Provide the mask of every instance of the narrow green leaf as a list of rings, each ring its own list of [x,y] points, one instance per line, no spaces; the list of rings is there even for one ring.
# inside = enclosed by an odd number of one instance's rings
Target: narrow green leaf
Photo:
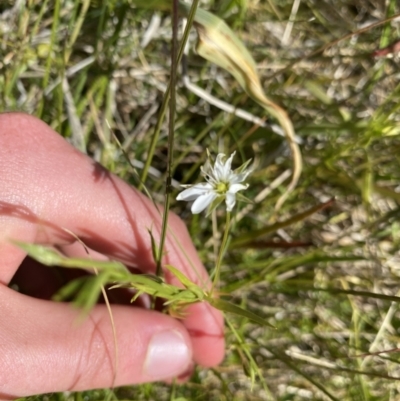
[[[156,263],[158,261],[159,257],[159,249],[155,240],[152,232],[151,229],[148,229],[148,232],[150,236],[151,240],[151,245],[153,260]]]
[[[52,298],[53,300],[58,301],[68,301],[76,297],[76,296],[82,288],[84,284],[87,279],[86,275],[85,277],[81,277],[69,282],[60,289]]]
[[[274,328],[271,324],[264,319],[254,313],[244,309],[230,302],[225,300],[208,297],[207,296],[206,301],[208,302],[214,307],[224,312],[233,313],[240,316],[248,318],[250,320],[263,326],[268,326]]]
[[[189,279],[180,271],[174,267],[170,265],[165,265],[165,268],[171,272],[184,286],[188,288],[192,286],[195,286],[195,284]]]
[[[14,245],[15,244],[22,249],[27,252],[27,254],[37,261],[45,265],[50,266],[59,265],[62,259],[62,255],[53,249],[44,246],[16,241],[14,241]]]
[[[27,252],[27,254],[37,261],[48,266],[57,266],[74,268],[93,269],[94,267],[100,270],[110,269],[128,272],[127,268],[121,263],[117,261],[103,261],[81,258],[69,258],[63,255],[51,248],[42,245],[32,244],[16,241],[14,241],[15,244]]]

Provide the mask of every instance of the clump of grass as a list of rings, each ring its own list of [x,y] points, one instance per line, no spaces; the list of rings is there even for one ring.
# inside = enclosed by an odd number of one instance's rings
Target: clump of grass
[[[266,95],[286,109],[302,142],[304,169],[299,184],[278,212],[273,210],[285,187],[273,183],[291,167],[290,152],[284,139],[274,133],[274,120],[262,127],[226,113],[181,86],[178,76],[175,125],[175,161],[172,178],[183,183],[194,183],[208,147],[213,153],[237,151],[243,162],[254,157],[257,166],[247,196],[258,201],[242,213],[235,223],[231,243],[242,247],[230,247],[221,269],[221,290],[241,306],[268,320],[277,329],[263,328],[241,317],[229,317],[228,355],[222,367],[207,371],[199,369],[189,383],[178,386],[154,384],[114,390],[115,399],[192,399],[395,400],[399,394],[399,366],[396,356],[400,324],[397,314],[398,251],[399,247],[399,154],[397,53],[391,58],[373,58],[374,51],[398,39],[398,5],[392,0],[385,6],[377,2],[342,2],[282,1],[254,2],[250,0],[239,4],[227,1],[203,5],[239,29],[239,34],[256,60]],[[39,116],[75,144],[129,182],[139,184],[113,138],[115,133],[135,167],[144,164],[169,76],[171,18],[168,13],[161,14],[161,23],[146,47],[139,46],[155,19],[153,11],[133,7],[133,2],[59,0],[54,2],[3,2],[0,6],[0,110],[23,110]],[[191,53],[184,59],[189,79],[211,95],[261,118],[266,117],[263,109],[244,94],[238,83],[228,74]],[[201,257],[211,270],[215,260],[214,242],[222,235],[210,220],[191,215],[185,205],[172,202],[172,209],[185,218]],[[167,125],[163,123],[146,186],[155,200],[162,200],[162,188],[168,144]],[[104,399],[108,391],[93,391],[80,394],[45,396],[49,399]],[[318,207],[334,197],[328,208]],[[395,349],[382,355],[371,353]],[[243,242],[250,232],[251,241]],[[272,192],[263,195],[269,185]]]

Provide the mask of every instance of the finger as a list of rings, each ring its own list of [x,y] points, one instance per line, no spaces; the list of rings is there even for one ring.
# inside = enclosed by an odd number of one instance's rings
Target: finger
[[[220,313],[206,303],[198,303],[187,308],[185,311],[186,318],[184,324],[188,331],[194,341],[195,358],[197,363],[204,366],[213,366],[220,363],[224,355],[224,347],[220,344],[224,342],[224,338]],[[89,249],[84,249],[81,243],[73,243],[75,244],[60,247],[64,253],[72,257],[84,257],[89,251],[92,258],[98,260],[105,260],[104,255],[99,254]],[[178,285],[178,281],[170,276],[170,281]],[[210,331],[214,327],[219,328],[214,332]],[[112,291],[107,294],[112,298]],[[150,307],[149,302],[146,307]]]
[[[224,355],[224,342],[223,323],[221,319],[221,314],[207,303],[199,303],[188,307],[185,311],[186,318],[184,324],[193,340],[195,359],[197,363],[203,366],[214,366],[220,363]],[[96,253],[91,250],[85,249],[78,243],[61,247],[62,252],[72,257],[84,257],[88,251],[94,259],[101,260],[106,259],[103,255]],[[179,281],[170,276],[170,281],[178,285]],[[144,306],[150,307],[150,303],[144,299]],[[113,294],[111,290],[108,294],[111,300]],[[212,328],[216,328],[215,332]]]
[[[12,238],[30,242],[38,242],[63,245],[75,241],[65,229],[74,233],[91,249],[146,271],[154,271],[151,249],[151,242],[147,230],[151,229],[156,241],[160,238],[161,216],[151,201],[71,146],[42,121],[24,114],[9,113],[0,115],[0,195],[0,217],[3,223],[0,235],[0,254],[3,264],[0,273],[0,281],[7,283],[12,276],[25,255],[6,240]],[[196,362],[211,366],[221,361],[224,351],[222,314],[204,304],[190,308],[188,317],[183,323],[190,322],[190,330],[202,335],[192,337],[194,358]],[[200,285],[207,285],[208,277],[193,246],[185,226],[178,217],[171,213],[163,262],[175,266]],[[203,356],[204,346],[210,349],[208,357]]]
[[[0,161],[2,169],[0,215],[10,220],[6,225],[11,232],[2,232],[3,237],[13,234],[12,230],[17,231],[18,237],[28,238],[33,237],[38,242],[57,244],[62,244],[75,241],[73,237],[65,229],[69,230],[84,241],[87,246],[102,253],[119,259],[143,269],[154,270],[154,264],[150,250],[151,246],[150,236],[147,231],[151,229],[157,241],[161,224],[161,215],[149,200],[86,156],[72,147],[43,122],[31,116],[20,114],[9,113],[0,116]],[[197,282],[207,281],[207,276],[198,258],[184,225],[175,215],[171,214],[169,227],[171,234],[167,241],[165,263],[171,263],[195,279],[198,271]],[[17,223],[18,230],[11,223]]]
[[[87,318],[82,319],[80,313],[69,305],[29,298],[6,287],[0,286],[0,307],[3,315],[8,317],[0,320],[0,370],[1,374],[0,389],[0,399],[13,399],[34,394],[64,391],[76,391],[97,388],[104,388],[172,378],[186,372],[191,366],[192,356],[191,341],[186,330],[180,322],[160,313],[139,308],[120,306],[113,306],[112,311],[115,325],[118,348],[118,358],[116,362],[113,332],[108,313],[105,307],[100,305],[95,307]]]

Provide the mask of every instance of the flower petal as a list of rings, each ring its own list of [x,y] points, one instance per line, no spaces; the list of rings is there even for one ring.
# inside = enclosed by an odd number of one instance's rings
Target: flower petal
[[[195,200],[195,199],[211,190],[212,190],[212,188],[211,184],[207,183],[199,183],[179,193],[176,199],[178,200],[189,201]]]
[[[231,180],[230,179],[231,184],[239,183],[244,181],[252,171],[250,170],[239,173],[232,173]]]
[[[225,154],[221,153],[220,152],[217,156],[213,171],[215,179],[218,182],[223,181],[224,173],[224,167],[225,163],[224,162],[225,158]]]
[[[235,193],[231,193],[229,191],[226,195],[226,202],[227,210],[228,212],[232,211],[233,208],[236,202],[236,200]]]
[[[191,213],[196,214],[200,213],[210,205],[217,196],[216,192],[210,191],[198,197],[194,202],[191,208]]]
[[[229,188],[228,193],[233,194],[241,190],[247,189],[248,187],[248,185],[238,184],[231,184]]]
[[[229,158],[227,159],[223,168],[222,179],[223,181],[227,181],[231,178],[232,174],[233,176],[231,168],[233,158],[236,152],[233,152]]]

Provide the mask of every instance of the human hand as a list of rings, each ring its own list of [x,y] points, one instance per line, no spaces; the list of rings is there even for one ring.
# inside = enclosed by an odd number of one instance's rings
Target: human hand
[[[92,257],[117,259],[144,272],[155,272],[148,229],[152,228],[157,241],[162,219],[151,201],[71,146],[48,126],[34,117],[18,113],[0,114],[0,261],[0,399],[10,399],[35,394],[68,390],[77,391],[170,379],[185,374],[195,363],[205,366],[214,366],[221,362],[224,352],[223,320],[221,314],[204,302],[190,306],[184,320],[178,320],[156,311],[132,306],[112,305],[119,354],[116,372],[113,331],[105,305],[97,305],[83,321],[79,320],[80,312],[67,303],[58,303],[21,294],[8,287],[20,266],[26,265],[25,253],[10,242],[10,239],[53,246],[69,256],[80,257],[85,255],[83,248],[66,230],[72,232],[88,246]],[[165,262],[174,266],[200,285],[209,282],[207,274],[199,259],[182,221],[174,214],[169,215],[169,228],[176,236],[176,241],[167,236]],[[48,282],[44,273],[33,264],[17,273],[19,284],[40,288]],[[177,284],[176,279],[167,275],[167,281]],[[51,292],[51,284],[43,289]]]

